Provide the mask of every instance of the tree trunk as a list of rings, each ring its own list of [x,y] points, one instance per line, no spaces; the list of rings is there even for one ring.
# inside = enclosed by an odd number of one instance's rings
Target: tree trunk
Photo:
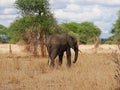
[[[11,44],[9,44],[9,53],[12,54],[12,51]]]
[[[95,39],[95,43],[94,47],[97,48],[98,48],[100,44],[100,40],[97,36]]]
[[[41,40],[40,47],[41,51],[41,55],[42,57],[46,57],[46,49],[44,44],[44,40],[42,38]]]
[[[45,42],[46,34],[46,30],[42,28],[41,27],[40,38],[39,39],[40,43],[41,55],[42,57],[46,57],[46,49],[44,44]]]
[[[44,46],[43,44],[40,44],[41,52],[41,56],[44,57],[45,57]]]
[[[34,40],[33,46],[34,48],[33,54],[35,57],[38,56],[38,50],[37,52],[38,44],[37,40]]]

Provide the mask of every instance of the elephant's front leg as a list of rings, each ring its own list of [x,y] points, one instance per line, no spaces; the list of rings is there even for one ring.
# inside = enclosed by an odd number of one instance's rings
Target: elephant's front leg
[[[59,55],[59,65],[62,65],[62,61],[64,52],[60,52]]]
[[[50,63],[52,67],[54,67],[54,63],[55,59],[57,56],[57,49],[53,49],[50,55],[51,61],[51,63]]]
[[[66,52],[67,58],[67,64],[69,68],[71,65],[71,52],[69,47]]]

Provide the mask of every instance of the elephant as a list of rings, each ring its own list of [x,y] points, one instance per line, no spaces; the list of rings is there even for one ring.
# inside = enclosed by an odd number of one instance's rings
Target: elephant
[[[54,34],[49,36],[46,41],[46,45],[48,54],[50,61],[50,66],[54,67],[54,63],[55,59],[57,56],[58,54],[59,58],[59,64],[61,67],[64,52],[66,51],[67,61],[67,66],[70,67],[71,65],[71,50],[70,49],[72,48],[74,50],[75,54],[73,63],[76,63],[78,57],[78,53],[79,49],[78,48],[77,39],[74,37],[68,34],[64,33],[65,34]]]

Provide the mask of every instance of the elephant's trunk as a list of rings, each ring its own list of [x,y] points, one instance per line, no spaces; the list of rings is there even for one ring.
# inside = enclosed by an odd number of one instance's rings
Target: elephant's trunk
[[[75,55],[73,63],[76,63],[78,56],[78,49],[73,50],[75,51]]]

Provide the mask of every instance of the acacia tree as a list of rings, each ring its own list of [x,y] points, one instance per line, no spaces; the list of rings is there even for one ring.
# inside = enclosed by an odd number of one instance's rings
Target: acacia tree
[[[63,30],[63,32],[69,32],[67,33],[72,34],[77,37],[80,41],[81,42],[87,44],[88,43],[92,43],[93,40],[97,38],[99,38],[100,34],[101,34],[101,30],[95,25],[91,22],[83,22],[81,23],[72,22],[68,23],[64,23],[60,25]]]
[[[61,30],[62,28],[61,32],[69,33],[70,34],[74,36],[78,39],[79,39],[78,29],[79,23],[73,22],[69,22],[71,23],[64,23],[60,24]]]
[[[25,35],[24,35],[28,27],[30,29],[32,26],[34,17],[27,15],[25,16],[24,16],[15,20],[15,21],[11,23],[10,27],[8,28],[9,30],[9,35],[11,39],[10,43],[11,41],[11,43],[15,43],[22,39],[22,40],[25,39]],[[30,26],[31,26],[31,27],[30,28]]]
[[[91,22],[83,22],[81,23],[80,23],[78,28],[78,32],[80,35],[80,41],[85,43],[89,43],[93,41],[95,38],[100,36],[101,32],[101,30],[95,25]]]
[[[114,24],[113,25],[113,29],[112,27],[111,33],[113,34],[112,39],[114,42],[117,42],[119,50],[120,48],[120,11],[118,11],[118,18]]]
[[[120,11],[118,11],[118,18],[114,24],[113,25],[113,29],[112,27],[111,33],[112,33],[115,40],[116,40],[120,39]]]
[[[44,56],[44,54],[43,49],[44,51],[44,43],[46,35],[50,32],[51,29],[54,29],[55,26],[57,26],[55,18],[54,18],[52,13],[50,11],[50,6],[48,0],[16,0],[15,5],[16,7],[19,11],[22,17],[24,17],[28,16],[26,21],[26,18],[25,21],[23,20],[24,22],[22,22],[26,25],[22,25],[26,27],[23,30],[23,31],[30,30],[33,32],[30,34],[34,34],[32,35],[32,39],[31,43],[32,42],[34,46],[34,54],[38,53],[37,52],[37,47],[40,42],[42,54],[43,54],[42,56]],[[27,22],[28,20],[28,24],[26,23],[25,22]],[[40,41],[39,43],[37,42]]]
[[[9,31],[6,29],[8,28],[0,24],[0,42],[5,41],[3,40],[8,40],[9,38],[7,31]]]
[[[7,34],[6,31],[7,28],[4,26],[0,24],[0,35]]]

